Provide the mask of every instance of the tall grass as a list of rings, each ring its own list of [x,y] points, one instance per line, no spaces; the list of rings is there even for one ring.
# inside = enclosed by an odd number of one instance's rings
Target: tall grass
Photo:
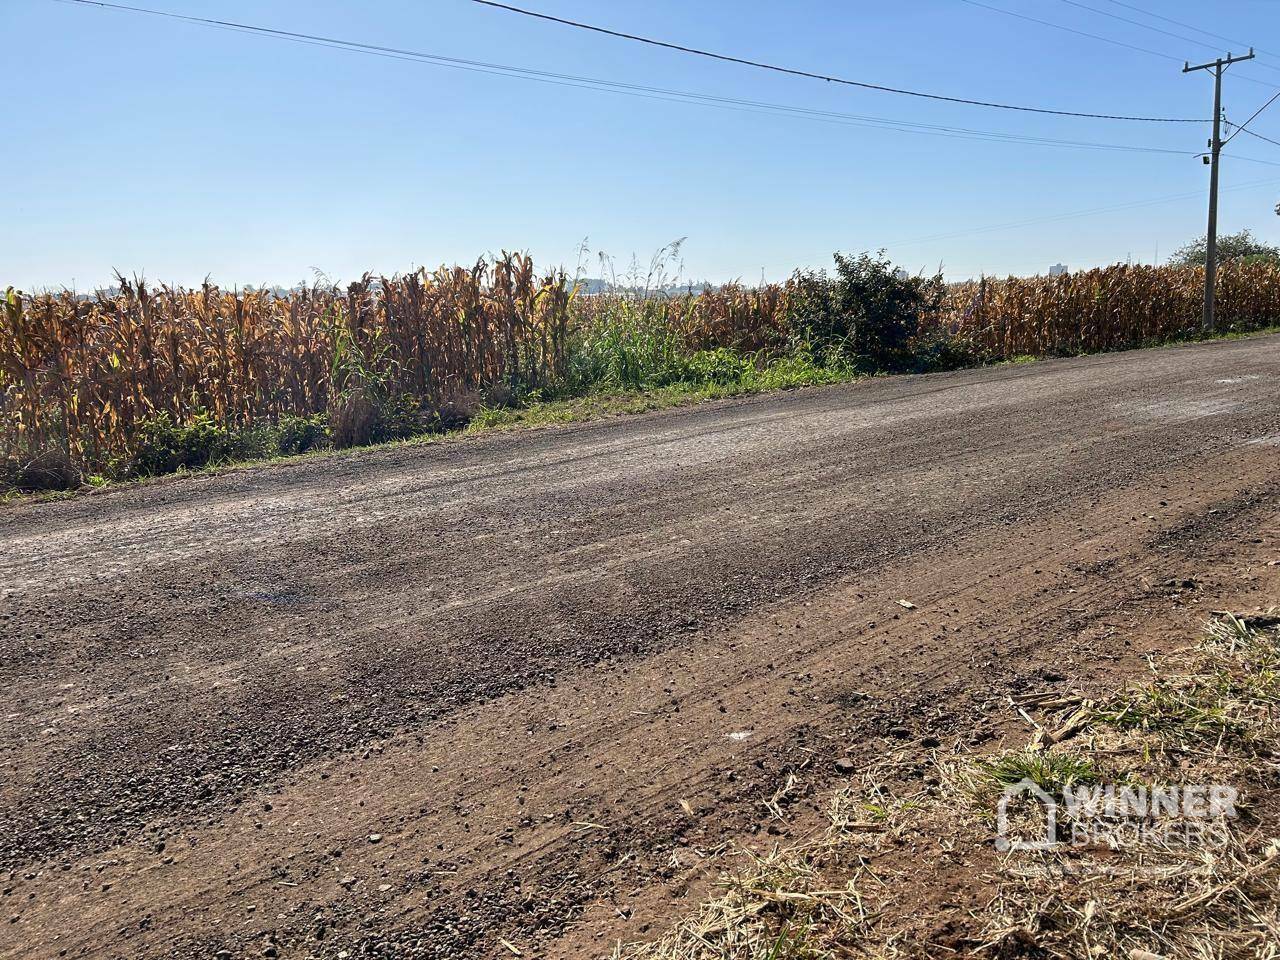
[[[578,316],[572,332],[566,392],[579,393],[594,389],[635,389],[664,386],[681,379],[688,346],[679,322],[673,322],[693,301],[685,299],[678,303],[661,299],[606,295],[591,298],[592,302]]]
[[[593,387],[634,388],[665,385],[685,378],[689,354],[724,348],[745,354],[776,353],[786,345],[790,331],[788,287],[774,283],[753,289],[731,284],[698,294],[668,295],[605,294],[577,299],[574,305],[569,388],[581,390]]]

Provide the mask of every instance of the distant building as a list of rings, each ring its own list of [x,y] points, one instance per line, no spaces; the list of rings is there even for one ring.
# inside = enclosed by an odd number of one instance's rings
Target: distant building
[[[1064,264],[1058,263],[1053,265],[1049,269],[1048,274],[1050,277],[1054,277],[1064,275],[1068,273],[1070,269]]]

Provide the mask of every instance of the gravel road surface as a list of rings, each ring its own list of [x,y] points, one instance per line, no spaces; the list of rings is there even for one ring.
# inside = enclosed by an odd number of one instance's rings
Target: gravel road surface
[[[358,452],[0,508],[0,872],[0,955],[17,957],[498,956],[606,956],[614,940],[653,934],[680,911],[725,840],[784,831],[763,805],[790,778],[800,804],[838,779],[837,757],[863,764],[890,749],[993,737],[992,703],[1009,692],[1062,682],[1086,687],[1141,669],[1140,656],[1172,636],[1171,605],[1190,623],[1214,605],[1261,598],[1272,582],[1253,571],[1275,553],[1280,444],[1280,338],[1270,337],[812,389],[587,424]]]

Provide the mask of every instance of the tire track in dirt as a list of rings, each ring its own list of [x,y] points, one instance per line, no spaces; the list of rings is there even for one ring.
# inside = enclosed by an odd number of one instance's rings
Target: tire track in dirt
[[[270,932],[296,950],[325,953],[356,941],[370,914],[403,945],[416,939],[460,951],[531,911],[548,932],[599,899],[599,875],[632,882],[658,870],[642,858],[692,830],[669,801],[673,783],[687,784],[688,801],[726,806],[725,832],[758,813],[759,789],[801,745],[830,747],[832,710],[807,706],[811,682],[788,682],[775,661],[814,660],[817,638],[793,650],[767,618],[839,615],[822,649],[905,704],[967,703],[1010,664],[972,662],[974,632],[1003,635],[1001,654],[1029,670],[1049,653],[1041,640],[1009,640],[1032,623],[1061,635],[1063,604],[1043,601],[1025,558],[1068,556],[1122,524],[1125,504],[1149,501],[1162,484],[1208,498],[1189,478],[1233,472],[1241,496],[1266,490],[1275,450],[1247,441],[1279,432],[1280,341],[1269,339],[814,391],[532,435],[384,451],[0,513],[6,582],[0,625],[0,681],[15,693],[0,726],[0,814],[12,828],[0,842],[16,885],[5,895],[17,918],[7,931],[35,944],[109,942],[120,955],[146,955],[168,941],[200,955],[217,941],[247,950]],[[891,572],[945,586],[938,557],[968,578],[955,619],[919,636],[925,617],[884,620]],[[373,811],[414,838],[383,828],[368,851],[390,859],[347,888],[339,866],[361,862],[350,826]],[[529,882],[575,872],[574,897],[522,892],[490,868],[518,841]],[[591,732],[562,743],[535,717],[574,706],[566,684],[592,690]],[[536,825],[492,780],[519,774],[556,813]],[[655,766],[615,790],[597,783],[625,742]],[[759,729],[727,751],[714,697],[732,698]],[[637,675],[692,656],[697,685],[635,687]],[[892,709],[865,707],[863,736],[883,737],[895,723]],[[1169,552],[1127,539],[1123,548],[1154,567],[1170,566]],[[491,900],[482,911],[438,878],[437,868]],[[617,714],[652,700],[663,708],[646,727]],[[119,560],[113,535],[126,520],[139,555]],[[285,917],[241,914],[246,898],[261,895]],[[366,773],[393,749],[399,769],[375,784]],[[1049,540],[1033,541],[1024,527],[1067,518]],[[276,829],[296,793],[300,820],[281,841]],[[625,806],[609,831],[573,827]],[[366,512],[343,484],[383,491]],[[447,836],[459,863],[408,865],[436,857]],[[728,789],[723,764],[753,758]],[[146,539],[147,503],[167,519]],[[333,936],[313,942],[316,911]],[[1015,601],[1043,611],[1041,621],[1008,607]],[[1216,383],[1244,367],[1259,379]],[[504,820],[478,818],[502,802]],[[525,449],[531,465],[507,467]]]
[[[491,945],[498,930],[525,946],[539,941],[521,922],[532,915],[542,938],[553,934],[591,903],[635,902],[629,891],[656,876],[661,889],[683,886],[661,881],[672,851],[713,845],[715,832],[761,828],[761,805],[807,748],[815,753],[799,801],[829,780],[830,763],[846,744],[860,763],[896,742],[892,728],[909,723],[911,738],[967,730],[984,735],[982,702],[1041,682],[1034,671],[1047,662],[1077,683],[1135,666],[1142,647],[1109,651],[1105,636],[1077,639],[1098,618],[1112,618],[1120,601],[1145,603],[1141,577],[1184,576],[1196,553],[1151,552],[1151,531],[1123,522],[1135,500],[1124,490],[1093,515],[1112,531],[1065,550],[1064,535],[1090,514],[1068,515],[1020,534],[1003,531],[976,536],[944,553],[945,570],[914,562],[835,589],[810,606],[786,603],[762,624],[729,629],[631,670],[586,678],[571,689],[541,688],[514,695],[401,741],[382,745],[361,762],[335,761],[304,774],[301,782],[245,805],[222,825],[189,831],[198,841],[179,865],[166,866],[148,849],[131,850],[102,874],[113,887],[84,897],[103,904],[94,936],[107,936],[106,924],[150,915],[167,944],[211,910],[220,921],[218,935],[188,933],[183,951],[195,956],[240,943],[250,955],[267,932],[245,905],[264,901],[293,922],[271,926],[279,944],[331,956],[361,944],[360,922],[376,915],[376,941],[406,948],[424,939],[444,957]],[[1188,519],[1213,520],[1215,538],[1256,526],[1258,510],[1274,510],[1274,488],[1258,493],[1253,471],[1228,483],[1171,483],[1183,506],[1161,520],[1183,540]],[[122,956],[150,953],[145,932],[121,940]],[[515,755],[501,743],[534,727],[529,746]],[[595,882],[573,891],[556,888],[556,880],[572,873]],[[904,593],[916,598],[918,611],[893,613],[893,596]],[[522,878],[524,894],[509,898],[508,870]],[[328,923],[326,940],[313,939],[317,913]],[[162,888],[182,909],[157,910]],[[1046,580],[1028,579],[1026,566],[1042,563]],[[536,783],[523,804],[512,804],[519,786]],[[711,838],[698,836],[702,817],[715,820]],[[745,727],[754,735],[738,743],[725,734]],[[535,811],[537,823],[519,827],[521,810]],[[797,684],[812,703],[796,711]],[[583,823],[606,823],[609,832],[583,831]],[[592,778],[605,778],[605,790],[582,788]],[[802,626],[798,640],[786,628],[793,616]],[[683,813],[678,800],[690,801],[697,821]],[[377,846],[363,840],[374,829],[384,836]],[[296,823],[304,839],[279,832]],[[1087,663],[1090,652],[1119,659]],[[1009,548],[1011,537],[1024,541],[1017,556]],[[562,760],[566,741],[575,745],[568,762]],[[350,893],[338,881],[356,877]]]

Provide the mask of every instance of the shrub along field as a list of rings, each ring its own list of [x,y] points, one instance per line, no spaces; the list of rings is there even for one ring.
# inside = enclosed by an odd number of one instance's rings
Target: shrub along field
[[[844,380],[873,373],[946,369],[1007,359],[1120,349],[1198,336],[1202,271],[1196,267],[1113,266],[1050,278],[1013,278],[947,285],[938,277],[900,277],[883,256],[836,257],[835,271],[798,271],[788,282],[751,288],[733,284],[696,294],[612,293],[586,296],[562,270],[539,275],[527,256],[509,255],[463,267],[300,288],[281,295],[269,291],[155,287],[121,278],[117,289],[87,298],[68,292],[25,295],[9,287],[0,315],[0,489],[67,489],[88,481],[132,478],[219,463],[370,444],[484,423],[511,422],[546,403],[638,391],[712,395]],[[1271,325],[1280,315],[1280,269],[1269,263],[1228,264],[1219,277],[1220,329],[1245,332]]]

